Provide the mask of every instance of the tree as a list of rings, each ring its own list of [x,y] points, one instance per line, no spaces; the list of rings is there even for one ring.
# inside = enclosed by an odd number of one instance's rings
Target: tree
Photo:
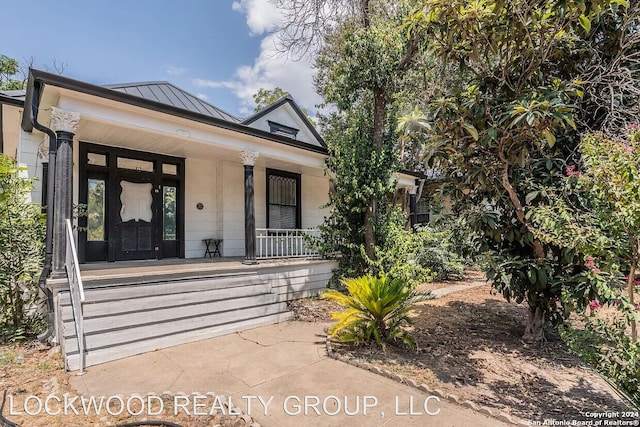
[[[38,206],[29,202],[27,198],[32,186],[30,179],[21,177],[16,161],[0,153],[0,248],[0,314],[0,325],[4,338],[16,338],[35,333],[31,326],[33,315],[30,311],[39,299],[39,290],[37,283],[43,260],[44,218]]]
[[[0,90],[14,90],[23,89],[26,83],[25,79],[19,79],[15,77],[21,70],[19,63],[14,59],[1,54],[0,55]]]
[[[484,236],[483,247],[490,256],[489,276],[493,281],[493,286],[508,299],[528,303],[529,314],[524,336],[525,341],[542,341],[544,322],[560,322],[571,306],[577,284],[587,287],[585,295],[597,292],[581,274],[585,270],[583,257],[575,251],[543,242],[534,235],[535,229],[530,217],[530,208],[547,200],[541,188],[559,186],[565,161],[573,156],[578,139],[575,118],[576,104],[582,94],[577,78],[581,71],[575,62],[584,45],[596,50],[602,48],[602,44],[590,43],[591,31],[603,31],[600,22],[625,13],[625,1],[559,2],[548,0],[530,2],[525,0],[472,2],[453,0],[428,0],[407,19],[405,27],[410,35],[429,41],[430,47],[446,67],[458,67],[460,80],[442,92],[429,103],[425,112],[429,126],[420,129],[428,138],[427,166],[437,168],[448,180],[443,190],[456,202],[457,213],[467,211],[469,206],[489,206],[471,221]],[[618,28],[619,33],[628,29]]]
[[[26,88],[28,72],[29,68],[33,68],[36,62],[34,57],[31,57],[21,63],[14,59],[1,54],[0,55],[0,90],[20,90]],[[66,63],[60,63],[54,60],[51,65],[44,65],[42,66],[45,70],[55,72],[59,74],[63,73],[66,67]]]
[[[253,112],[258,112],[269,106],[275,102],[287,96],[290,96],[289,92],[285,91],[281,87],[277,87],[272,90],[261,88],[252,96],[256,105]]]
[[[591,29],[586,37],[588,43],[583,44],[572,54],[572,64],[578,74],[578,79],[583,96],[579,99],[576,120],[581,127],[590,131],[601,131],[611,136],[621,135],[626,131],[628,124],[636,122],[640,116],[640,83],[639,79],[640,59],[640,2],[621,2],[628,6],[626,13],[616,13],[604,15],[598,21],[593,23]]]
[[[363,150],[371,152],[377,167],[383,165],[382,159],[388,159],[387,150],[396,146],[395,129],[394,94],[402,77],[410,67],[419,51],[419,46],[413,37],[407,38],[405,32],[399,28],[400,18],[409,8],[410,1],[394,4],[384,1],[351,2],[351,7],[345,11],[342,19],[325,28],[326,42],[317,60],[318,73],[315,86],[327,103],[335,105],[340,114],[359,120],[365,117],[371,124],[361,122],[363,135],[358,137]],[[397,166],[397,158],[384,165],[385,171],[373,176],[364,169],[361,174],[372,178],[356,199],[365,203],[364,207],[360,204],[352,206],[353,210],[362,215],[351,225],[351,229],[362,229],[364,236],[364,250],[367,257],[375,260],[375,246],[380,243],[380,233],[384,228],[384,215],[389,213],[384,204],[388,203],[388,182],[383,182]],[[355,200],[347,194],[339,194],[338,199]],[[335,6],[335,1],[323,4],[329,8]],[[371,109],[366,114],[361,109]],[[305,22],[297,23],[304,28]],[[359,197],[366,194],[365,199]]]
[[[386,200],[395,188],[391,177],[395,162],[393,147],[389,144],[379,153],[372,148],[372,110],[365,105],[354,107],[348,112],[339,114],[335,113],[325,119],[323,125],[324,137],[328,147],[329,155],[326,163],[331,175],[332,190],[329,195],[330,216],[322,227],[325,254],[340,253],[338,276],[355,277],[368,273],[367,255],[363,249],[365,245],[365,216],[370,207],[370,200],[375,199]],[[375,229],[379,231],[378,244],[382,245],[382,232],[391,216],[391,205],[387,203],[379,206]]]
[[[366,25],[370,15],[370,0],[318,0],[310,1],[288,0],[270,0],[283,14],[276,42],[276,47],[280,52],[298,59],[305,57],[313,57],[324,48],[325,37],[346,21],[356,20]]]
[[[634,303],[634,290],[640,255],[640,167],[637,162],[640,157],[640,132],[637,127],[629,132],[627,141],[616,141],[599,134],[585,135],[579,146],[581,155],[581,169],[574,165],[568,166],[566,170],[565,186],[558,189],[548,189],[552,203],[537,208],[534,212],[534,220],[537,225],[536,235],[544,241],[575,249],[588,255],[587,266],[594,275],[605,269],[613,276],[612,284],[619,284],[622,273],[626,273],[627,303],[604,283],[596,300],[600,303],[616,301],[619,307],[626,309],[631,327],[631,342],[637,342],[636,319],[637,315]]]

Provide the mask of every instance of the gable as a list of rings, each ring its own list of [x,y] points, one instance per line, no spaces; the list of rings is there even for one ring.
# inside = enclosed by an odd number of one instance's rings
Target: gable
[[[304,143],[323,148],[326,148],[324,141],[291,98],[285,97],[244,120],[242,123],[247,126],[274,134],[284,136]]]

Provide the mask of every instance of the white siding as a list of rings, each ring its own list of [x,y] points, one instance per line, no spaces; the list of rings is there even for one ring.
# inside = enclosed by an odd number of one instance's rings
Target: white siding
[[[224,238],[224,209],[223,211],[224,203],[224,173],[223,162],[217,160],[216,165],[216,203],[217,201],[216,210],[217,214],[216,217],[217,231],[216,238]],[[220,249],[222,256],[228,256],[224,243]]]
[[[221,208],[223,219],[223,227],[222,231],[223,245],[223,256],[244,256],[244,169],[243,164],[225,161],[221,164],[223,169],[222,176],[223,180],[222,187],[223,206]]]
[[[44,134],[36,131],[30,133],[20,130],[18,150],[16,159],[20,165],[27,168],[28,177],[36,179],[33,181],[34,187],[31,193],[31,200],[36,203],[41,203],[42,197],[42,160],[38,155],[39,146],[44,142]]]
[[[22,113],[22,108],[20,108],[8,105],[0,105],[2,112],[2,124],[3,128],[0,130],[3,134],[3,154],[15,159],[18,157],[18,148],[22,130],[21,130],[20,125]]]
[[[224,256],[244,256],[244,166],[239,163],[225,161],[220,163],[217,177],[217,216],[216,220],[218,232],[215,236],[223,239],[222,251]],[[329,183],[327,178],[307,175],[302,175],[301,179],[302,207],[302,228],[316,227],[322,223],[328,211],[319,208],[328,202]],[[266,170],[257,166],[254,170],[254,193],[256,228],[266,228]],[[191,220],[188,213],[187,221]]]
[[[316,227],[322,224],[325,216],[329,214],[328,209],[322,209],[320,208],[329,202],[329,180],[325,177],[319,177],[307,175],[302,175],[301,180],[302,208],[302,228],[311,228]]]
[[[266,169],[262,168],[254,168],[254,192],[255,208],[256,228],[266,228],[267,224],[266,215],[266,207],[267,203],[266,198]]]
[[[186,159],[185,164],[185,258],[192,258],[202,257],[206,247],[201,239],[218,237],[218,211],[217,182],[218,176],[216,163],[197,159]],[[202,203],[203,209],[199,211],[196,207],[198,203]]]

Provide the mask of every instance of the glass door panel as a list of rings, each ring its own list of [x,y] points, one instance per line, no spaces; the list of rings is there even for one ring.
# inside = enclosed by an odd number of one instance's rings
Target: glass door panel
[[[162,215],[163,219],[162,226],[162,255],[164,258],[179,257],[178,217],[179,213],[178,208],[178,189],[177,185],[169,184],[165,184],[162,188]]]

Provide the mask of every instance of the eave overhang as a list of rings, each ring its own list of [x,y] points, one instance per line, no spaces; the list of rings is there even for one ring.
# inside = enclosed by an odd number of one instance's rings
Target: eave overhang
[[[110,100],[190,120],[246,135],[321,154],[328,155],[328,150],[324,147],[320,147],[243,125],[230,122],[179,108],[96,85],[80,81],[59,75],[35,69],[30,69],[29,74],[26,97],[24,105],[25,109],[22,122],[22,128],[28,132],[32,131],[31,117],[33,113],[33,93],[41,95],[41,90],[44,85],[48,85]]]

